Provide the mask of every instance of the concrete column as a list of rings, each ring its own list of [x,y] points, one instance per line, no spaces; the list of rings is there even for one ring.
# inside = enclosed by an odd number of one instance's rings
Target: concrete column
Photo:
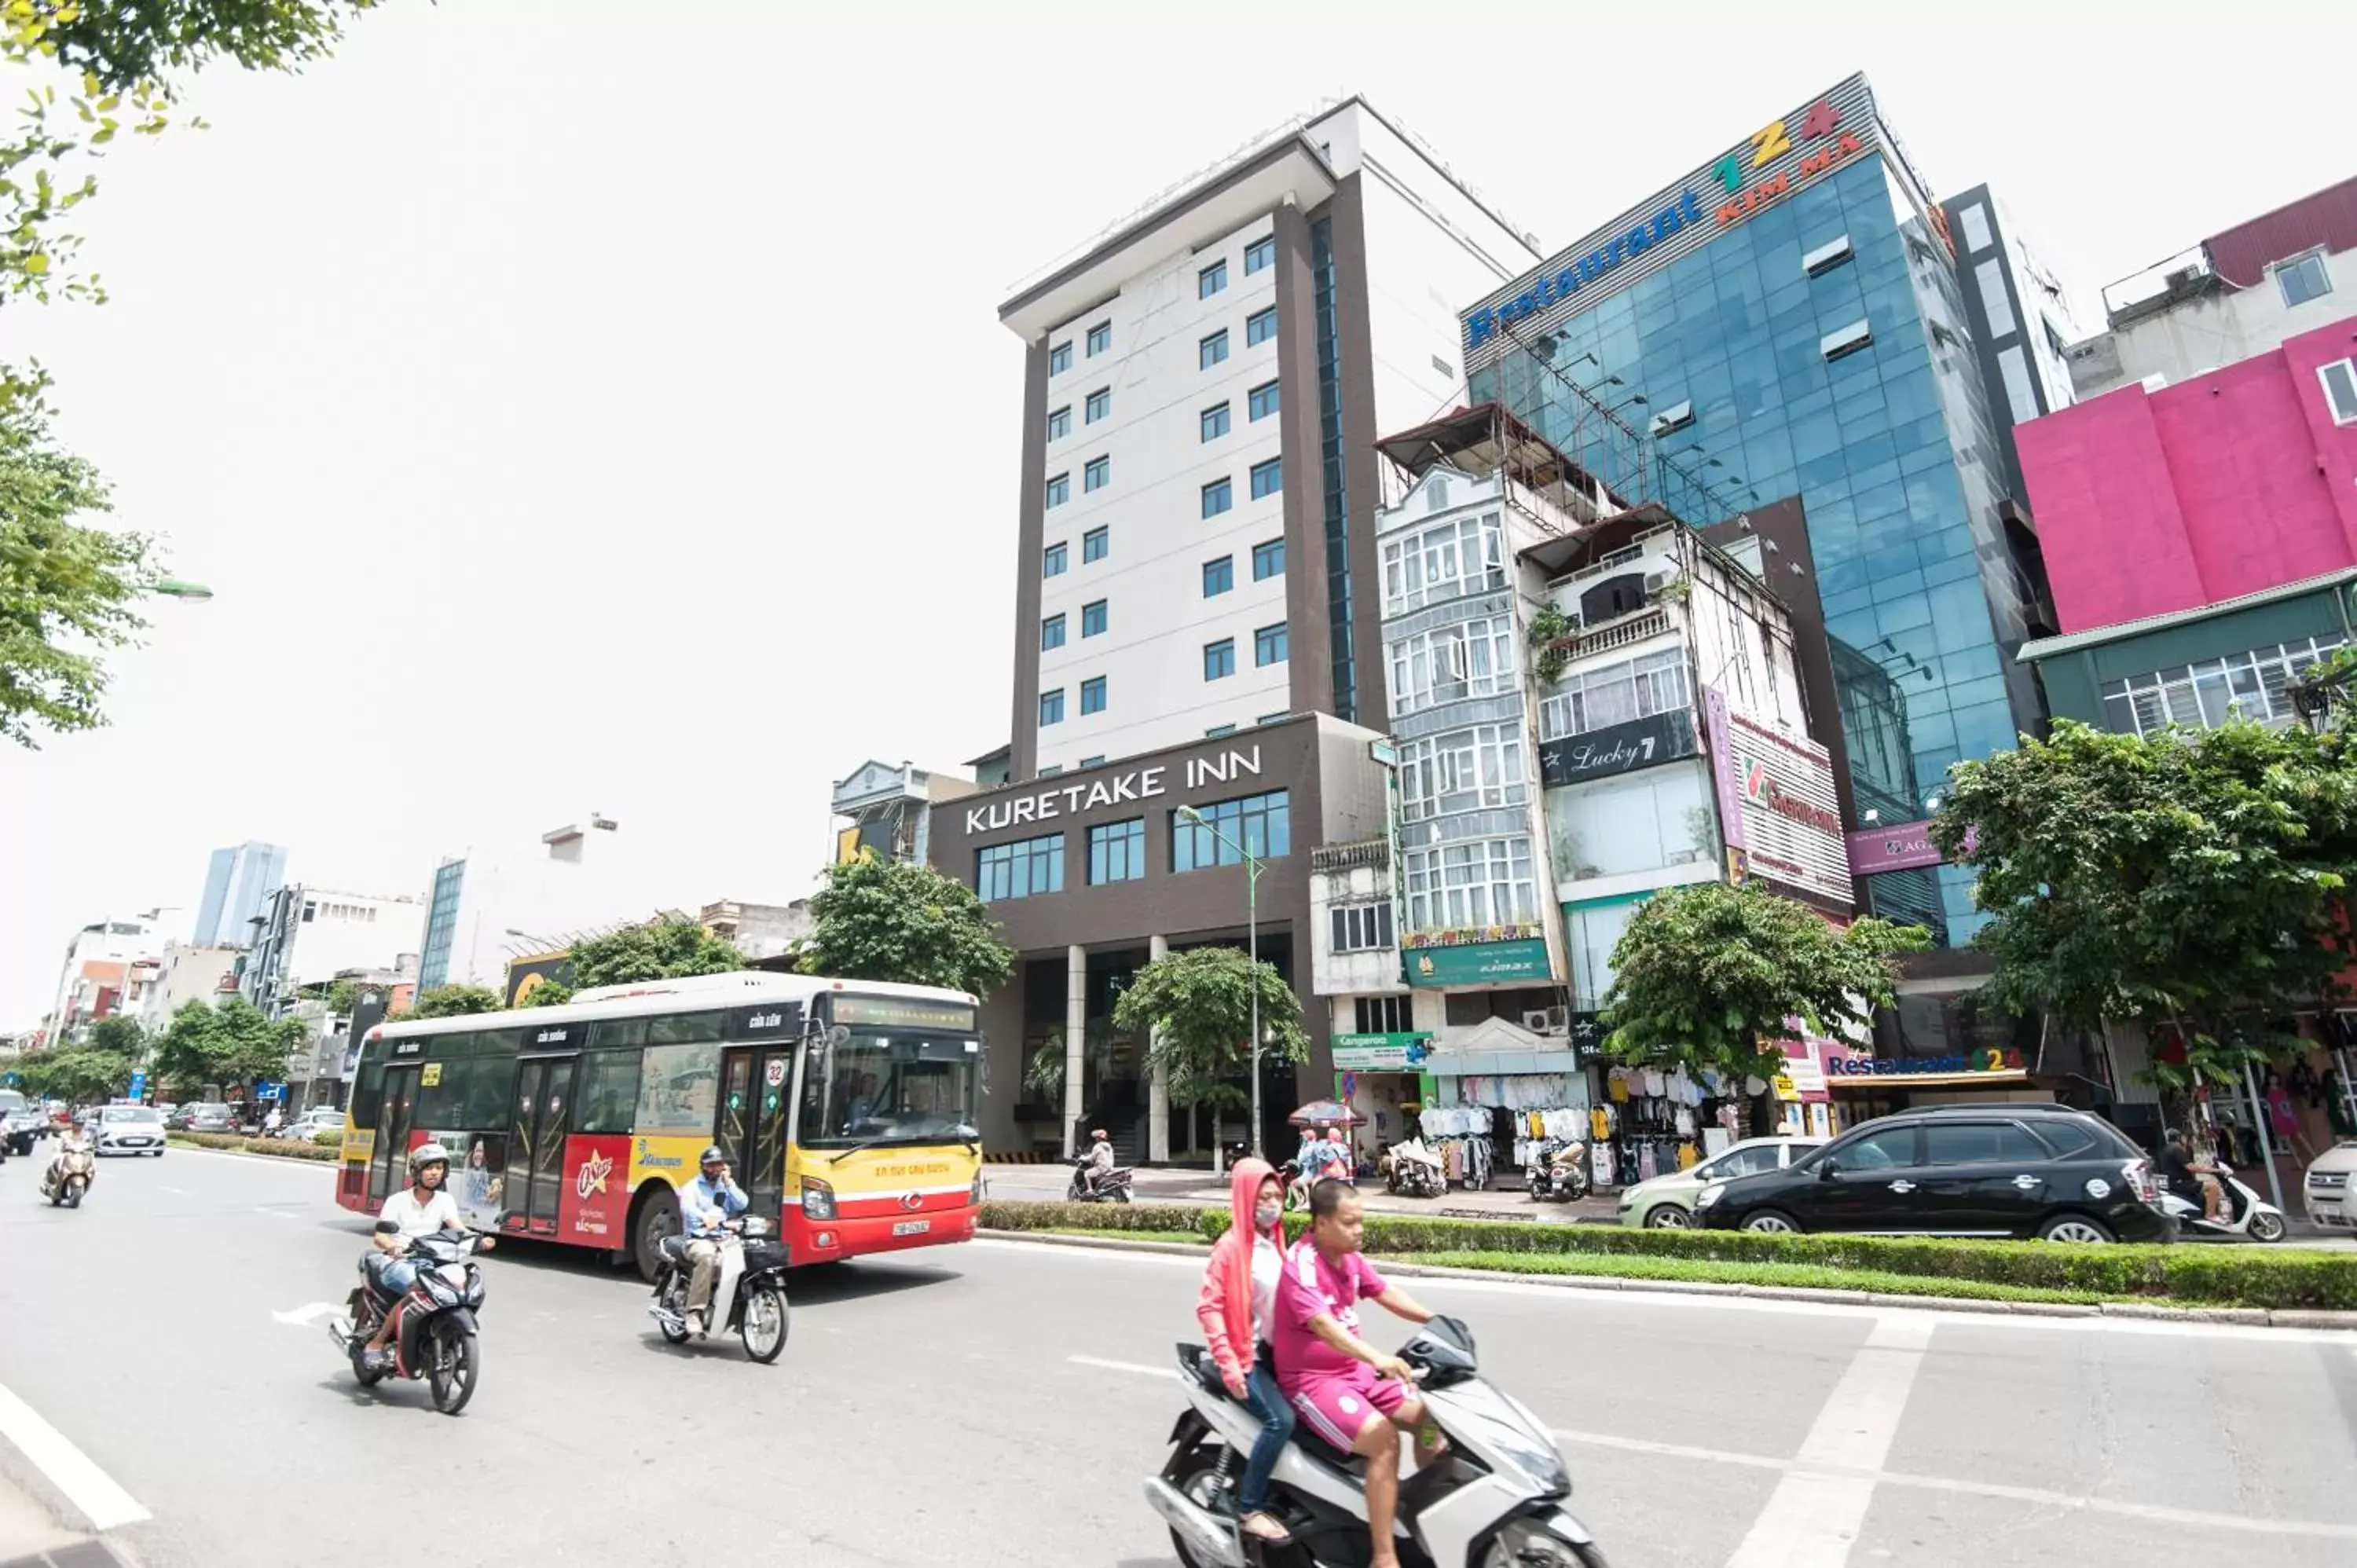
[[[1068,1159],[1077,1153],[1075,1142],[1081,1130],[1077,1124],[1084,1113],[1083,1099],[1087,983],[1087,955],[1085,948],[1076,945],[1067,948],[1068,979],[1065,1034],[1065,1060],[1063,1149]]]
[[[1169,1120],[1168,1079],[1165,1067],[1157,1059],[1151,1069],[1147,1112],[1149,1122],[1147,1153],[1147,1162],[1158,1165],[1168,1163],[1170,1157],[1168,1131]],[[1149,937],[1149,961],[1159,961],[1168,955],[1168,941],[1161,934]],[[1155,1048],[1160,1046],[1160,1030],[1156,1030],[1150,1043]]]

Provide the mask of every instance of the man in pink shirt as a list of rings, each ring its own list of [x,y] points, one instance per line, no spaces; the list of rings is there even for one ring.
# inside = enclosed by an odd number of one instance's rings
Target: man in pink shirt
[[[1405,1361],[1378,1352],[1360,1337],[1356,1304],[1369,1298],[1414,1325],[1428,1322],[1433,1315],[1398,1287],[1391,1286],[1361,1252],[1363,1222],[1360,1200],[1353,1187],[1329,1178],[1315,1185],[1310,1196],[1311,1230],[1287,1257],[1275,1296],[1272,1316],[1274,1358],[1279,1386],[1306,1424],[1334,1448],[1366,1458],[1365,1491],[1372,1547],[1372,1568],[1399,1568],[1394,1532],[1399,1479],[1400,1430],[1417,1431],[1425,1426],[1425,1410]],[[1437,1434],[1417,1439],[1418,1464],[1428,1464],[1438,1449]]]

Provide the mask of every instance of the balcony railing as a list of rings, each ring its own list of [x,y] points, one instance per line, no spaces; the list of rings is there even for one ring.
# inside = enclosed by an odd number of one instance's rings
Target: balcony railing
[[[1568,649],[1570,663],[1671,633],[1675,628],[1665,608],[1652,607],[1558,640],[1549,646]]]
[[[1389,866],[1389,847],[1386,839],[1378,838],[1347,843],[1319,845],[1311,850],[1311,868],[1313,872],[1333,872],[1364,868],[1386,871]]]

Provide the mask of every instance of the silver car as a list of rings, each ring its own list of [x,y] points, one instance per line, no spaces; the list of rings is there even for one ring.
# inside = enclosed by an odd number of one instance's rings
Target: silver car
[[[1824,1140],[1772,1136],[1743,1140],[1686,1170],[1662,1175],[1626,1188],[1620,1197],[1619,1219],[1625,1226],[1653,1229],[1690,1227],[1696,1196],[1706,1186],[1732,1178],[1784,1168],[1822,1146]]]
[[[134,1104],[105,1106],[95,1122],[95,1152],[100,1155],[115,1153],[162,1156],[166,1146],[166,1136],[161,1112],[153,1106]]]

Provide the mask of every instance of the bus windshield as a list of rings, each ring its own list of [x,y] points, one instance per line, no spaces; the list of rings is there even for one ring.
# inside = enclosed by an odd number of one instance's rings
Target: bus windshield
[[[830,1052],[822,1045],[813,1049],[807,1067],[796,1141],[807,1147],[823,1148],[886,1144],[969,1142],[979,1139],[974,1119],[981,1049],[978,1039],[892,1031],[856,1031]]]

